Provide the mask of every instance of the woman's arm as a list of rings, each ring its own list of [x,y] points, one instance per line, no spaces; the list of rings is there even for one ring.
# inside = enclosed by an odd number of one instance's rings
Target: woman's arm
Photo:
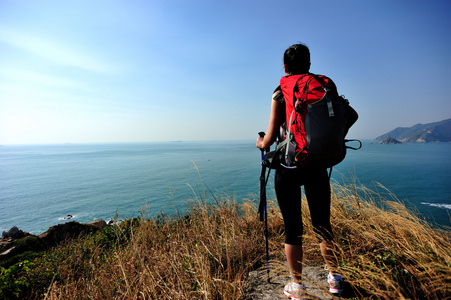
[[[279,128],[279,121],[281,104],[279,100],[274,100],[280,92],[282,91],[278,90],[274,92],[272,99],[270,118],[269,120],[268,129],[264,138],[261,137],[257,138],[256,146],[260,149],[265,149],[270,147],[276,140]]]

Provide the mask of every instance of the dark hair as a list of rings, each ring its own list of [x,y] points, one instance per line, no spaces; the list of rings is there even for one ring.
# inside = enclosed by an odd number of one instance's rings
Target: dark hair
[[[294,44],[287,49],[284,54],[284,65],[286,65],[288,71],[291,75],[302,74],[308,73],[310,66],[310,53],[309,49],[306,45],[302,44]]]

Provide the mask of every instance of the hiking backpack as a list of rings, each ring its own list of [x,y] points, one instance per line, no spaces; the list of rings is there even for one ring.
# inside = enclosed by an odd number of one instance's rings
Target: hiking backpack
[[[294,168],[298,166],[313,165],[329,168],[341,162],[346,157],[346,148],[360,149],[362,145],[359,140],[345,140],[346,134],[358,117],[357,113],[349,106],[349,102],[343,96],[339,96],[335,84],[327,76],[311,74],[283,76],[280,81],[280,87],[282,91],[285,109],[282,113],[285,117],[278,143],[276,150],[267,154],[267,160],[266,164],[272,168],[276,168],[279,163],[288,168]],[[346,146],[347,141],[356,141],[361,144],[358,148]]]

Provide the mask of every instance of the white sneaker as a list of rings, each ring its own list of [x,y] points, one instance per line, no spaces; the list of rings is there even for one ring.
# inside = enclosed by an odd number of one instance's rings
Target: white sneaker
[[[284,294],[290,299],[304,300],[309,299],[304,297],[308,295],[306,292],[306,289],[304,285],[302,284],[298,284],[294,282],[291,282],[285,286],[284,290]]]
[[[344,281],[340,275],[335,275],[335,276],[330,273],[329,273],[328,277],[329,289],[330,293],[337,294],[342,294],[343,292],[344,285]]]

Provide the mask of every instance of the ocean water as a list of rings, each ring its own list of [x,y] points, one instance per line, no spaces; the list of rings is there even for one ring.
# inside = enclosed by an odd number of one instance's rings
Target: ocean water
[[[148,217],[163,212],[167,214],[183,213],[187,208],[188,200],[194,198],[201,199],[203,187],[207,187],[216,196],[228,194],[240,201],[244,198],[257,198],[259,190],[260,154],[253,141],[222,142],[180,142],[125,144],[6,145],[0,147],[0,232],[16,226],[25,231],[36,234],[42,233],[50,226],[64,222],[67,215],[72,215],[74,220],[86,223],[97,219],[126,218],[138,216],[144,211]],[[343,183],[343,176],[356,177],[361,184],[375,189],[378,183],[383,185],[409,206],[416,209],[429,220],[438,224],[450,226],[451,198],[451,143],[381,145],[371,141],[365,141],[362,150],[348,152],[346,160],[336,167],[333,173],[333,179]],[[274,195],[272,183],[268,188],[268,195]]]

